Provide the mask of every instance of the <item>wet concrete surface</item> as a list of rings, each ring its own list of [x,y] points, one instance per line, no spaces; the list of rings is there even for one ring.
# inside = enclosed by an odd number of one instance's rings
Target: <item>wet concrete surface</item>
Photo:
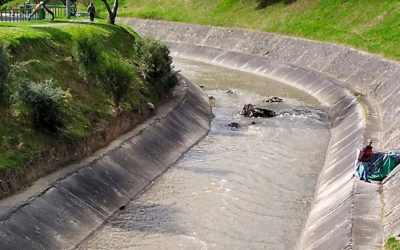
[[[176,59],[175,66],[184,75],[199,85],[204,85],[204,90],[216,99],[211,100],[215,116],[209,135],[201,142],[190,150],[180,161],[159,179],[150,189],[137,199],[130,202],[89,239],[81,245],[78,249],[294,249],[302,228],[305,222],[319,172],[323,165],[330,137],[328,120],[326,112],[313,98],[295,89],[259,76],[184,60]],[[276,110],[280,115],[273,118],[244,118],[239,114],[243,105],[249,103]],[[284,102],[269,104],[262,102],[265,98],[272,95],[284,97]],[[236,122],[241,126],[237,129],[227,126],[231,122]],[[234,93],[226,93],[230,89]]]

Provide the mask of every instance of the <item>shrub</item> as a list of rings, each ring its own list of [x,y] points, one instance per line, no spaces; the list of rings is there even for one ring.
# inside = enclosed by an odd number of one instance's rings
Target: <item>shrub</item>
[[[77,41],[76,46],[76,56],[78,61],[85,72],[90,74],[93,73],[95,68],[100,64],[102,60],[101,51],[99,47],[97,42],[92,38],[86,37],[82,37]]]
[[[146,80],[150,81],[157,89],[159,96],[163,94],[171,88],[177,84],[177,78],[173,70],[172,63],[172,59],[169,54],[170,52],[167,46],[160,43],[152,39],[145,39],[140,41],[134,51],[139,61],[141,61],[141,69],[144,75]]]
[[[112,95],[114,103],[116,107],[120,107],[122,102],[126,101],[132,91],[133,87],[133,80],[135,75],[133,66],[125,62],[114,59],[108,59],[104,64],[103,68],[100,74],[103,83],[107,92]]]
[[[167,75],[171,72],[172,68],[172,59],[169,55],[169,50],[167,46],[163,45],[152,39],[145,39],[142,45],[142,50],[138,53],[140,53],[140,60],[144,63],[146,76],[151,79],[157,79],[163,77]]]
[[[22,110],[26,109],[31,113],[33,124],[37,127],[46,129],[50,131],[55,131],[63,127],[65,123],[65,105],[70,95],[68,91],[65,91],[58,87],[54,87],[52,80],[48,80],[39,83],[31,82],[26,83],[24,87],[19,89],[18,98],[14,99],[15,103],[14,107],[22,107]]]
[[[21,89],[25,88],[27,83],[30,81],[26,75],[30,65],[39,62],[36,60],[31,60],[27,61],[19,62],[13,64],[9,66],[8,75],[6,81],[4,82],[3,89],[2,98],[3,96],[3,102],[9,105],[12,105],[18,102]]]
[[[385,249],[388,250],[400,250],[400,243],[398,239],[399,238],[393,237],[389,237],[391,238],[388,238],[385,245]]]

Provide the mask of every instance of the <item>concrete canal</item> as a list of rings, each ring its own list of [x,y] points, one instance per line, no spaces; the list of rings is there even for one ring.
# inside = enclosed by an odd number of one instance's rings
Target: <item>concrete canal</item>
[[[211,102],[215,116],[208,136],[184,155],[178,163],[170,169],[140,197],[132,201],[108,220],[92,237],[83,242],[79,249],[294,249],[307,217],[309,207],[313,197],[319,172],[324,163],[326,150],[330,139],[329,123],[326,110],[312,97],[296,89],[260,76],[181,59],[175,58],[175,67],[185,76],[198,85],[203,85],[207,94],[215,98]],[[249,103],[273,109],[279,113],[278,117],[268,118],[246,118],[240,115],[243,105]],[[262,100],[271,95],[285,98],[282,103],[266,103]],[[230,122],[237,122],[240,126],[236,128],[228,127]]]

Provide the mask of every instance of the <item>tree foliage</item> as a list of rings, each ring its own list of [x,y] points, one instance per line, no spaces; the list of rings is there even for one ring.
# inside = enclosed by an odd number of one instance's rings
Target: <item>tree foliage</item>
[[[0,0],[0,6],[10,1],[12,0]]]

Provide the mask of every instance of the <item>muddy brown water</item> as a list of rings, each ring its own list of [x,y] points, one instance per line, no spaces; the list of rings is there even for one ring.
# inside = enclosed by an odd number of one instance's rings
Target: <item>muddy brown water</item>
[[[266,78],[251,74],[175,58],[174,63],[177,70],[195,83],[203,86],[207,94],[215,98],[211,102],[215,116],[208,136],[188,152],[140,197],[130,202],[123,210],[119,211],[89,239],[80,245],[78,249],[255,249],[294,249],[307,215],[320,169],[323,165],[326,150],[330,139],[329,126],[326,110],[313,98],[298,90]],[[280,115],[273,118],[244,118],[239,114],[243,106],[248,103],[276,110]],[[285,98],[283,103],[267,104],[262,101],[271,94]],[[240,127],[236,129],[226,126],[233,121],[239,123]],[[234,93],[225,93],[230,89]]]

